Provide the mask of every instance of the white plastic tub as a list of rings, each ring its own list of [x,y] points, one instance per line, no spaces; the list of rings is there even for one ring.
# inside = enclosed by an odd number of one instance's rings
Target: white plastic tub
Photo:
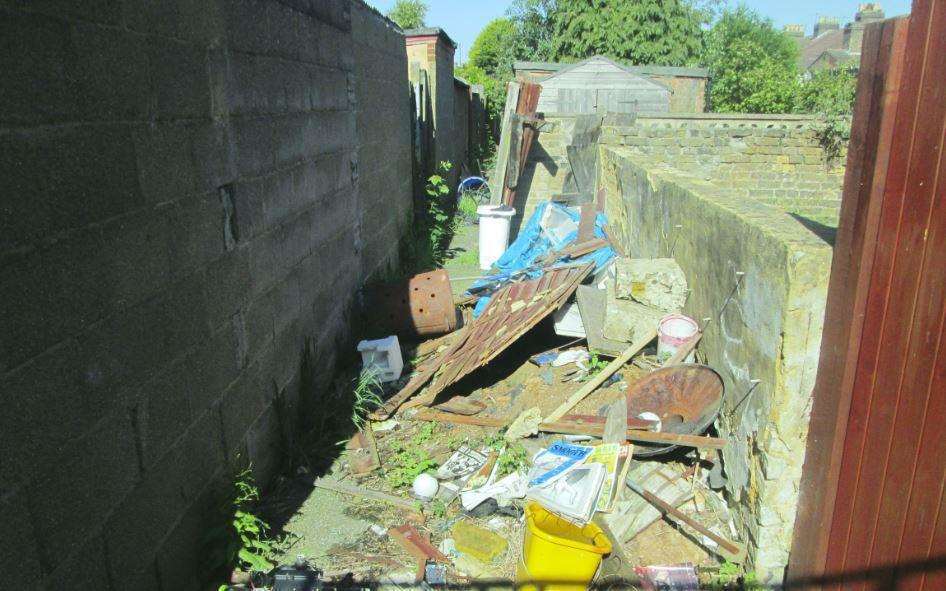
[[[502,205],[484,205],[477,209],[479,220],[479,265],[481,270],[489,270],[507,249],[509,240],[511,219],[515,214],[515,208]]]
[[[658,344],[657,353],[659,361],[665,362],[676,353],[677,349],[686,343],[698,333],[699,327],[696,321],[682,314],[671,314],[662,318],[658,324]],[[684,361],[691,364],[696,357],[692,350]]]

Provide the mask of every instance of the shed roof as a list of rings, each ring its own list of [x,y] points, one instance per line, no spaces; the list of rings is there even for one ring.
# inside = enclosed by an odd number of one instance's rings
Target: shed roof
[[[579,62],[571,64],[567,64],[542,82],[547,84],[558,78],[563,77],[570,72],[578,70],[588,65],[601,64],[610,66],[616,70],[627,74],[635,79],[644,81],[665,90],[672,92],[672,89],[665,84],[648,76],[640,72],[636,72],[623,65],[603,56],[595,56]]]
[[[709,71],[705,68],[694,68],[652,65],[631,65],[621,64],[608,59],[628,72],[639,75],[662,76],[671,76],[705,78],[709,78]],[[513,66],[514,71],[529,70],[542,70],[556,72],[575,65],[575,64],[550,62],[516,61]]]

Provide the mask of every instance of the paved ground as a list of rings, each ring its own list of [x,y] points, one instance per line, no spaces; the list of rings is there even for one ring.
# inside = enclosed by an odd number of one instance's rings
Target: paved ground
[[[445,268],[450,275],[454,295],[458,296],[466,290],[481,273],[478,264],[478,225],[474,224],[462,225],[455,234],[450,244],[450,257],[445,264]]]

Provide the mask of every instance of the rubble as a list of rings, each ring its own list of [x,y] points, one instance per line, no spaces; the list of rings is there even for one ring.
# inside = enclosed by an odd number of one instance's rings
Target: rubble
[[[686,279],[682,270],[674,259],[638,259],[618,258],[615,262],[615,296],[619,299],[635,301],[666,313],[675,313],[682,311],[688,293]]]
[[[666,516],[697,531],[708,553],[734,557],[730,540],[676,508],[693,499],[694,470],[631,460],[682,446],[690,450],[721,450],[728,442],[705,433],[718,409],[722,386],[712,369],[679,363],[698,346],[700,331],[679,343],[664,367],[650,360],[644,370],[628,365],[655,347],[660,320],[684,304],[687,284],[673,260],[622,259],[609,271],[614,254],[604,230],[607,221],[592,203],[579,209],[550,203],[540,207],[487,276],[473,285],[466,297],[474,307],[461,326],[411,347],[403,377],[386,385],[384,400],[346,446],[345,461],[329,476],[316,479],[315,487],[338,493],[341,501],[377,506],[360,541],[366,548],[344,547],[333,554],[354,572],[384,572],[383,584],[447,586],[479,578],[514,578],[525,587],[544,577],[564,577],[579,589],[592,582],[603,558],[613,553],[625,565],[600,571],[630,573],[626,546]],[[514,382],[499,357],[506,349],[533,347],[540,322],[554,315],[558,331],[580,335],[570,342],[528,354],[518,370],[529,377]],[[455,309],[456,301],[439,303],[443,309]],[[402,285],[416,285],[422,274]],[[343,480],[357,476],[358,485]]]

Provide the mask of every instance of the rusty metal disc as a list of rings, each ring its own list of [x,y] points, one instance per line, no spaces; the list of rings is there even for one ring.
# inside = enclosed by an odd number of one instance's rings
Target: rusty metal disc
[[[724,389],[722,378],[712,369],[700,364],[681,364],[655,370],[629,386],[627,396],[628,417],[635,417],[644,412],[651,412],[659,416],[663,424],[662,431],[671,433],[697,435],[705,431],[715,419],[722,405]],[[635,457],[651,457],[671,452],[676,446],[642,444],[635,444]]]

